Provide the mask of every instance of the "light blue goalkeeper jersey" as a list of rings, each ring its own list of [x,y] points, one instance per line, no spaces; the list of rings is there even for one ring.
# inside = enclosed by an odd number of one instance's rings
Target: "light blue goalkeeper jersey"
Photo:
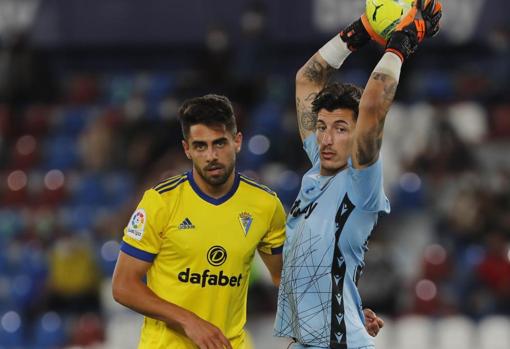
[[[389,213],[390,206],[383,189],[382,168],[382,158],[369,167],[361,170],[354,169],[350,160],[348,167],[335,175],[328,177],[320,175],[319,151],[315,135],[310,135],[304,142],[304,148],[313,165],[303,178],[299,194],[290,211],[286,225],[286,240],[283,252],[284,264],[278,298],[278,307],[274,331],[274,335],[294,338],[302,344],[327,348],[346,349],[369,347],[374,345],[364,326],[364,318],[361,301],[357,287],[357,283],[364,266],[364,256],[369,238],[381,212]]]

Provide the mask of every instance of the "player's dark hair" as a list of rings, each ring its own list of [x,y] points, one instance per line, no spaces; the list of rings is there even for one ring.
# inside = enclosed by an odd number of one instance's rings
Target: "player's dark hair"
[[[224,96],[212,94],[209,94],[204,96],[189,99],[184,102],[178,111],[183,135],[186,140],[189,135],[190,127],[197,124],[203,124],[209,126],[214,126],[225,125],[226,129],[234,135],[237,133],[237,127],[233,107],[229,99]]]
[[[350,84],[330,83],[320,91],[312,103],[312,111],[317,114],[321,109],[325,109],[330,112],[331,112],[337,109],[348,109],[354,111],[354,120],[357,120],[359,109],[359,103],[363,90],[363,89],[357,86]]]

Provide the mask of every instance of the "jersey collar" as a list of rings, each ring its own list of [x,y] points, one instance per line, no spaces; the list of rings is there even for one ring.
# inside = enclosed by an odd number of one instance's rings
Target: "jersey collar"
[[[225,202],[231,198],[236,192],[239,186],[240,182],[240,176],[238,172],[235,173],[235,177],[234,182],[230,190],[223,196],[219,198],[214,198],[208,195],[201,190],[194,180],[192,171],[188,171],[187,176],[188,180],[192,188],[198,196],[207,202],[214,205],[219,205]]]

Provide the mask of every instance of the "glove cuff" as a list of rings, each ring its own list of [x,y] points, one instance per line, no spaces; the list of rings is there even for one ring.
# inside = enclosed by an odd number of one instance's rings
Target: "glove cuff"
[[[388,46],[385,51],[385,52],[389,52],[393,53],[399,57],[402,63],[403,63],[405,59],[402,53],[398,50],[392,48],[388,48]]]
[[[386,46],[386,52],[392,52],[398,55],[403,61],[407,59],[411,54],[415,52],[418,46],[418,38],[416,33],[409,30],[402,30],[393,32]]]

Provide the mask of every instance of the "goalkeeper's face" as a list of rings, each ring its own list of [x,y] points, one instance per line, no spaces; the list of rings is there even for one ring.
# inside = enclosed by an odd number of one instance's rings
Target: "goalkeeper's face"
[[[220,125],[210,126],[202,124],[191,125],[188,138],[182,142],[187,157],[192,160],[194,169],[204,182],[213,187],[224,185],[232,175],[235,167],[236,156],[241,148],[242,137],[241,133],[233,134],[226,129],[225,125]]]
[[[317,140],[319,147],[321,168],[320,173],[327,176],[334,175],[347,166],[347,162],[352,150],[353,137],[356,124],[353,110],[341,108],[330,112],[325,109],[321,109],[318,113],[316,132]]]

